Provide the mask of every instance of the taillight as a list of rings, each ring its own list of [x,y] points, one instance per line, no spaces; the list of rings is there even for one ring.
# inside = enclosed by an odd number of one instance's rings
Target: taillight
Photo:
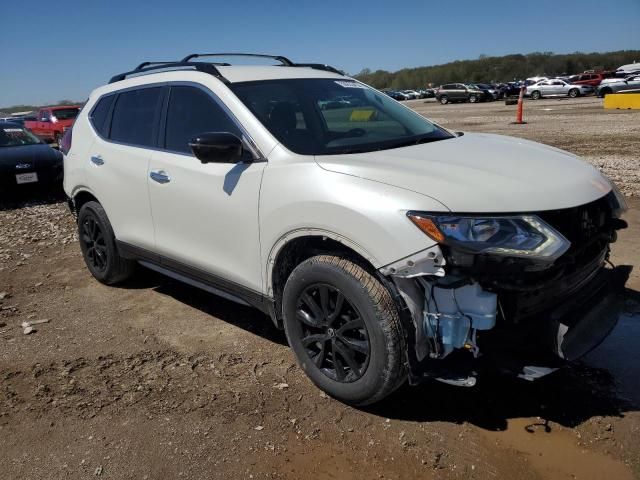
[[[64,134],[59,144],[59,149],[62,153],[66,155],[69,151],[71,147],[72,139],[72,132],[73,130],[71,126]]]

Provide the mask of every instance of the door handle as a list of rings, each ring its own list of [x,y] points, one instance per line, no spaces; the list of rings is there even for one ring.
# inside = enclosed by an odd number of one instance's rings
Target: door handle
[[[99,156],[91,156],[91,158],[90,159],[93,164],[97,166],[101,166],[104,165],[104,161],[101,156],[97,155]]]
[[[153,170],[155,171],[151,171],[149,175],[151,179],[158,183],[163,184],[169,183],[171,180],[169,176],[165,171],[161,170]]]

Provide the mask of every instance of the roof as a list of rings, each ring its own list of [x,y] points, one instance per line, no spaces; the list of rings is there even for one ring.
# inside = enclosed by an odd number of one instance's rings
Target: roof
[[[328,71],[305,67],[269,66],[256,66],[236,65],[234,66],[218,66],[217,68],[224,77],[231,83],[265,80],[311,78],[344,78],[343,76]]]

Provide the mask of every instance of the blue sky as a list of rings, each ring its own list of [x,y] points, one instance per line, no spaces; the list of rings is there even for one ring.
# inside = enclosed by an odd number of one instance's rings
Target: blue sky
[[[66,98],[82,101],[93,88],[106,82],[113,74],[130,69],[142,61],[180,58],[187,53],[209,51],[244,51],[282,54],[296,61],[327,63],[355,74],[363,68],[395,70],[407,66],[433,65],[460,59],[477,58],[480,54],[495,55],[548,51],[559,53],[640,49],[640,0],[536,0],[522,1],[410,0],[390,2],[343,0],[286,1],[280,0],[246,1],[184,0],[144,2],[140,0],[73,0],[66,2],[31,0],[26,3],[5,1],[0,9],[0,49],[3,61],[0,77],[0,106],[28,103],[47,103]]]

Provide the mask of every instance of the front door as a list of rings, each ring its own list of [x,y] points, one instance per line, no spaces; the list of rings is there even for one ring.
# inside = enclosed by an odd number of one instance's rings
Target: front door
[[[149,191],[155,232],[156,252],[165,257],[167,265],[178,269],[188,267],[196,276],[211,275],[259,292],[263,289],[259,237],[259,193],[265,161],[255,160],[250,152],[246,151],[242,161],[234,164],[224,163],[203,164],[190,152],[189,140],[199,134],[206,132],[230,132],[242,138],[243,133],[220,101],[212,92],[196,86],[176,85],[170,88],[164,136],[160,141],[160,150],[152,153],[148,175]]]

